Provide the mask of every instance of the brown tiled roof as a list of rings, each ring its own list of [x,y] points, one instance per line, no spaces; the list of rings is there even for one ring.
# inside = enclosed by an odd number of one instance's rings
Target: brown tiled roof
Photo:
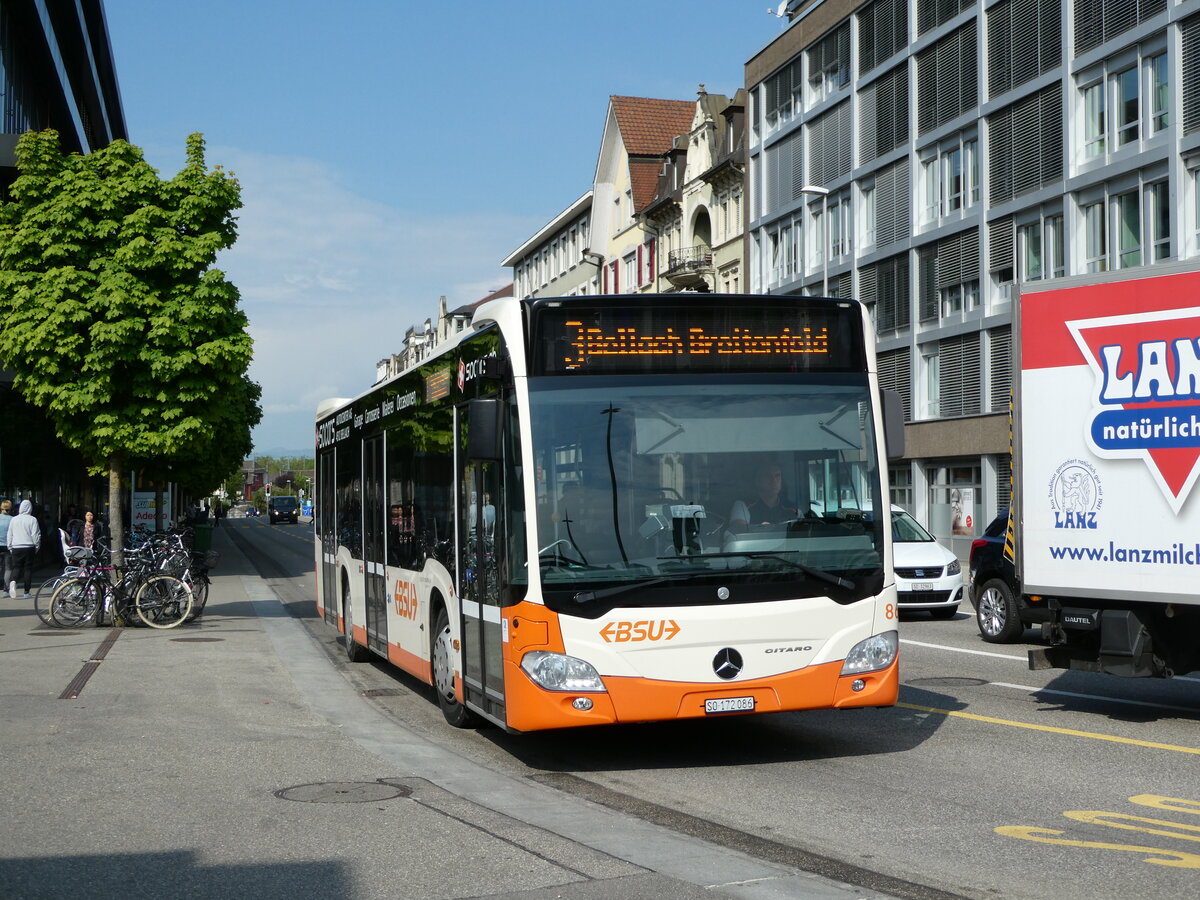
[[[657,192],[658,180],[659,173],[662,167],[662,158],[654,159],[629,159],[629,172],[633,195],[634,211],[639,213],[654,200]]]
[[[626,151],[631,155],[661,155],[671,148],[673,139],[678,135],[689,131],[695,114],[695,102],[632,97],[613,95],[610,99]]]

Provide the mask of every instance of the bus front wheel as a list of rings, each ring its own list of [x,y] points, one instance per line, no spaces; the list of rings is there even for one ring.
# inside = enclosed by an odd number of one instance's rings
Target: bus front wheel
[[[351,605],[347,590],[343,597],[344,647],[348,660],[353,663],[367,662],[371,657],[370,651],[353,640],[353,627]]]
[[[460,728],[475,727],[478,723],[478,717],[463,706],[456,697],[454,685],[454,656],[450,625],[447,611],[444,607],[439,610],[436,622],[432,655],[434,685],[439,705],[445,718],[450,725]]]

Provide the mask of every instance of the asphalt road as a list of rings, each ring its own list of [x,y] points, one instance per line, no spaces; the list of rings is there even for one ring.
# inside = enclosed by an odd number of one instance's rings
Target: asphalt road
[[[1200,673],[1170,681],[1120,679],[1083,673],[1027,670],[1025,650],[1038,642],[1036,631],[1026,633],[1027,643],[997,646],[981,642],[972,617],[963,611],[954,621],[938,622],[916,613],[901,623],[903,692],[895,709],[791,714],[513,736],[494,728],[462,732],[446,726],[427,689],[383,664],[344,666],[345,676],[392,721],[489,768],[563,791],[750,855],[898,896],[931,897],[946,894],[977,898],[1191,897],[1200,884]],[[232,532],[291,614],[305,620],[336,665],[338,650],[333,630],[314,617],[311,528],[231,520]]]

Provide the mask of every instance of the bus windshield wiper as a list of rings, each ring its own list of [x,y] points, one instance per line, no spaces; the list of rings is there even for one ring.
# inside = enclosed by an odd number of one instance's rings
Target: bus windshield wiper
[[[676,580],[668,577],[659,577],[641,581],[631,582],[593,591],[579,591],[573,597],[574,602],[582,604],[617,596],[639,589]]]
[[[781,562],[817,579],[830,583],[845,590],[854,590],[856,586],[855,582],[832,573],[814,568],[771,552],[742,551],[741,552],[701,553],[688,558],[702,559],[742,557],[752,559],[766,559]]]

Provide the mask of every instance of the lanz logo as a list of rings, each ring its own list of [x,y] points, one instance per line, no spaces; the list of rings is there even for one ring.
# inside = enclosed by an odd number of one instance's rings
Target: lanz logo
[[[398,579],[395,584],[393,596],[395,611],[399,617],[413,620],[417,618],[418,605],[417,588],[416,584]]]
[[[1070,321],[1065,324],[1095,376],[1095,404],[1088,428],[1087,440],[1090,448],[1101,459],[1142,459],[1174,512],[1179,513],[1200,472],[1200,307]]]
[[[681,631],[680,626],[673,620],[650,620],[633,622],[624,621],[607,623],[599,632],[606,642],[614,643],[653,641],[669,641]]]
[[[1095,467],[1085,460],[1071,459],[1059,466],[1050,482],[1050,505],[1054,515],[1054,527],[1061,529],[1098,529],[1098,513],[1103,503],[1103,491]]]

